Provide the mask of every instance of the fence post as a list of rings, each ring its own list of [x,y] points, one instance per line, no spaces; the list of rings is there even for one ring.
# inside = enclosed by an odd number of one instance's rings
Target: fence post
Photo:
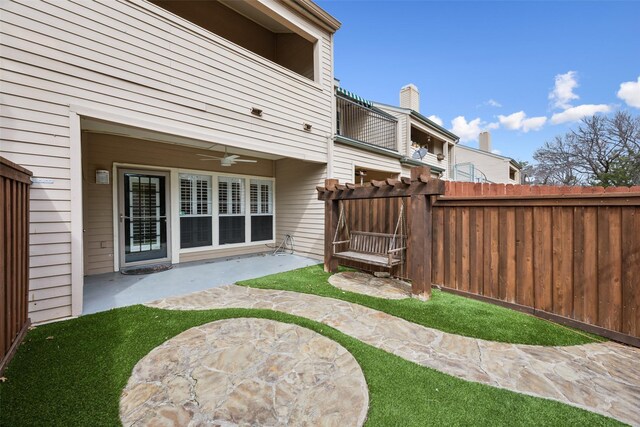
[[[29,257],[29,191],[32,173],[20,166],[0,157],[0,267],[0,324],[0,377],[16,351],[27,331],[30,321],[28,317]]]
[[[333,238],[335,234],[339,217],[339,201],[331,199],[325,200],[325,230],[324,253],[324,272],[336,273],[338,269],[338,260],[333,257]],[[325,187],[331,192],[339,182],[337,179],[325,179]]]
[[[409,275],[412,285],[412,294],[421,299],[428,300],[431,296],[431,284],[432,268],[431,263],[432,241],[432,217],[430,196],[426,195],[413,195],[411,198],[411,210],[408,216],[408,221],[409,239],[407,247],[407,259],[410,260],[409,267]],[[411,169],[411,177],[412,181],[419,180],[420,175],[431,176],[431,171],[429,167],[415,167]]]

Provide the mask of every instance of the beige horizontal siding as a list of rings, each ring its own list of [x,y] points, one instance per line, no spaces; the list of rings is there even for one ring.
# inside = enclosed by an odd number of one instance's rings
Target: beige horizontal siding
[[[321,185],[326,177],[326,165],[305,162],[289,159],[276,160],[276,231],[277,245],[281,242],[286,234],[290,234],[294,239],[295,251],[299,254],[321,259],[324,248],[324,203],[317,200],[316,186]]]
[[[52,276],[41,278],[30,278],[30,293],[37,290],[41,289],[45,289],[53,287],[68,286],[71,290],[70,286],[71,282],[71,276],[68,274],[61,274],[63,275]]]
[[[77,1],[55,2],[18,0],[0,2],[2,48],[0,52],[0,128],[3,156],[31,170],[35,177],[52,179],[53,183],[33,184],[31,198],[31,236],[32,278],[30,284],[30,316],[35,323],[71,316],[70,235],[71,205],[70,151],[69,107],[79,106],[180,130],[186,134],[210,135],[228,143],[293,157],[326,161],[326,135],[331,133],[332,75],[331,36],[317,27],[321,42],[319,83],[312,82],[212,34],[180,20],[158,7],[143,1]],[[86,274],[113,268],[113,233],[109,205],[97,195],[85,194],[85,215],[96,215],[87,225],[85,249],[90,266]],[[264,110],[262,119],[249,115],[251,106]],[[312,132],[302,131],[302,123],[312,123]],[[90,179],[94,169],[84,169],[84,180]],[[304,21],[298,14],[290,13],[293,20]],[[282,4],[274,3],[267,7],[282,8]]]
[[[69,317],[72,315],[70,303],[66,300],[62,302],[64,305],[47,309],[42,307],[35,304],[29,304],[29,315],[32,323],[38,323],[47,322],[55,320],[62,319]],[[46,299],[41,301],[47,301]]]
[[[342,182],[354,182],[354,166],[358,166],[374,170],[400,174],[402,172],[401,165],[398,159],[374,153],[338,143],[336,143],[334,149],[334,177],[338,179]]]

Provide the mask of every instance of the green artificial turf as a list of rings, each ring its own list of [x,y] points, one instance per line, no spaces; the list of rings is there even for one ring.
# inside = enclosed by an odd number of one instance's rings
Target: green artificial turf
[[[256,288],[286,290],[312,294],[344,300],[372,308],[404,319],[414,323],[456,334],[489,340],[510,343],[553,346],[576,345],[604,340],[598,337],[558,325],[551,322],[506,308],[444,292],[433,290],[431,298],[427,303],[416,299],[388,300],[344,291],[329,284],[327,280],[331,274],[323,272],[322,265],[308,267],[240,282],[237,284]]]
[[[305,319],[268,310],[231,309],[203,311],[170,311],[150,308],[139,305],[81,317],[62,322],[40,326],[30,332],[6,371],[7,382],[0,384],[0,426],[119,426],[118,410],[119,398],[134,365],[151,350],[169,338],[191,327],[221,319],[237,317],[259,317],[297,324],[320,333],[338,342],[352,353],[362,368],[369,386],[370,402],[367,426],[482,425],[548,425],[577,426],[618,425],[614,420],[557,402],[527,396],[475,383],[467,382],[412,363],[351,338],[325,325]]]

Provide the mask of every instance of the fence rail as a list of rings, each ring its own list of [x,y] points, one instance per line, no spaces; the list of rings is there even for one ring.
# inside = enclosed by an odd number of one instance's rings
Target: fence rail
[[[2,266],[0,278],[0,376],[25,334],[29,325],[28,310],[29,260],[29,197],[31,172],[5,159],[0,156],[0,262]]]
[[[432,283],[446,290],[508,306],[640,347],[640,188],[560,187],[462,183],[446,182],[445,195],[432,198]],[[351,230],[390,233],[396,221],[400,203],[410,204],[410,199],[345,200],[345,210]],[[406,277],[409,265],[394,269],[393,274]],[[372,271],[370,266],[352,263],[353,267]]]

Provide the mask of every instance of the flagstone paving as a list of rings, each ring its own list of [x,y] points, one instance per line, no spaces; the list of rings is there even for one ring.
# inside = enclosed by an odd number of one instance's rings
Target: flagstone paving
[[[640,427],[640,350],[611,342],[562,347],[547,347],[501,343],[460,336],[425,327],[357,304],[314,295],[285,291],[259,289],[230,285],[178,297],[173,297],[146,304],[153,307],[176,310],[190,310],[232,308],[258,308],[275,310],[321,322],[361,341],[411,361],[466,380],[482,383],[530,395],[556,400],[609,416]]]
[[[387,299],[403,299],[411,297],[411,285],[406,282],[392,278],[379,278],[369,274],[360,272],[345,272],[331,275],[327,281],[332,285],[340,289],[356,293],[364,294],[375,297]]]
[[[250,425],[273,426],[301,425],[320,426],[360,426],[364,423],[368,407],[368,390],[362,370],[352,355],[342,346],[320,334],[299,326],[265,319],[239,318],[218,321],[192,328],[163,343],[138,362],[121,397],[120,406],[120,418],[124,426],[195,425],[216,425],[221,426]]]

